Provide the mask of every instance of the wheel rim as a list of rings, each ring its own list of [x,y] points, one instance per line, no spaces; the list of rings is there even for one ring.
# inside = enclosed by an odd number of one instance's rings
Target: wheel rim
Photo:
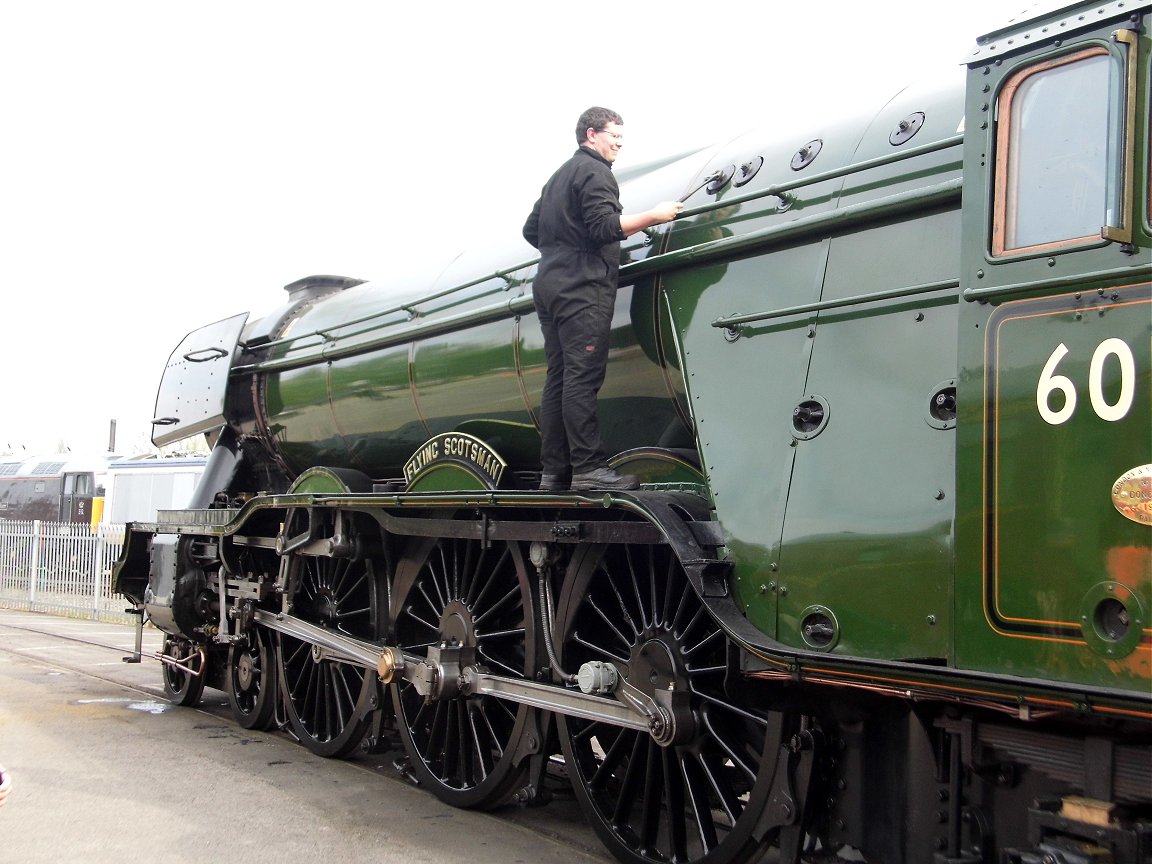
[[[681,743],[661,748],[649,734],[601,723],[560,716],[557,722],[566,765],[584,813],[614,857],[626,862],[700,862],[730,864],[749,860],[761,846],[756,828],[772,778],[778,733],[770,732],[769,719],[732,700],[724,691],[728,641],[703,607],[678,562],[666,547],[615,546],[579,549],[570,564],[558,607],[556,623],[564,666],[569,672],[592,660],[612,663],[635,686],[651,695],[659,688],[688,694],[690,737]]]
[[[202,697],[205,684],[204,669],[199,665],[204,663],[204,656],[197,645],[187,640],[165,635],[162,650],[162,654],[187,664],[191,664],[190,668],[197,669],[201,674],[197,675],[185,670],[182,666],[166,663],[162,664],[163,685],[166,696],[175,704],[187,707],[197,705]]]
[[[392,606],[395,644],[408,655],[426,656],[429,647],[461,647],[478,664],[495,674],[524,678],[532,674],[534,663],[531,592],[518,546],[500,543],[485,550],[478,541],[446,539],[416,541],[397,569]],[[526,707],[489,696],[425,699],[410,682],[401,681],[392,690],[398,726],[412,768],[418,779],[441,799],[457,807],[491,807],[502,803],[520,784],[526,764],[522,758],[526,737],[531,751],[538,746],[534,712]]]
[[[356,748],[369,728],[372,710],[378,706],[375,672],[358,666],[320,657],[309,643],[280,632],[277,652],[279,673],[286,714],[293,732],[310,751],[325,757],[342,757]],[[337,558],[293,555],[290,564],[289,583],[296,585],[292,613],[309,622],[355,638],[371,641],[378,639],[379,599],[381,590],[372,558]]]
[[[270,637],[266,631],[258,629],[251,632],[248,644],[237,644],[230,648],[228,662],[229,666],[228,689],[229,703],[235,720],[243,729],[266,730],[273,726],[278,692],[277,683],[277,669]]]

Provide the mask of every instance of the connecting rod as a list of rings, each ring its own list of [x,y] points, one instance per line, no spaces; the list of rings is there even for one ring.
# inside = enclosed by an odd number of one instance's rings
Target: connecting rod
[[[381,646],[360,640],[305,621],[295,616],[256,609],[253,618],[261,625],[312,644],[316,659],[328,659],[375,670],[385,684],[402,677],[429,698],[440,698],[447,695],[490,695],[565,715],[663,735],[672,717],[666,715],[653,727],[651,706],[636,705],[574,690],[490,673],[475,665],[457,666],[453,681],[446,680],[445,671],[451,664],[430,662],[429,658],[405,654],[395,647]],[[447,656],[452,649],[441,649],[440,658]]]

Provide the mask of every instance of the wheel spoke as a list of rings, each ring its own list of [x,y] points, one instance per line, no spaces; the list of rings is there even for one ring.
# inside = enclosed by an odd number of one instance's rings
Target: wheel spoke
[[[704,789],[711,789],[714,794],[716,802],[722,807],[730,823],[734,825],[742,808],[742,804],[729,782],[725,782],[724,776],[725,772],[722,766],[709,764],[709,759],[699,759],[695,762],[697,769],[695,783],[690,783],[690,788],[698,788],[702,793]],[[706,808],[708,805],[708,798],[701,794],[701,800]]]
[[[488,617],[495,614],[508,604],[516,600],[521,591],[519,585],[513,587],[491,607],[479,614],[474,615],[473,620],[474,625],[478,625],[485,621]]]
[[[618,727],[610,727],[615,736],[596,772],[589,778],[589,786],[593,788],[604,788],[617,769],[628,756],[629,752],[628,744],[630,739],[634,742],[638,736],[633,732],[628,732]],[[601,724],[590,724],[587,731],[594,732],[597,728],[601,728]]]
[[[682,649],[682,653],[686,658],[690,658],[711,643],[722,642],[724,638],[722,631],[716,629],[702,639],[693,646]]]
[[[623,634],[591,597],[587,601],[588,605],[593,609],[609,628],[622,645],[629,647],[633,644],[634,640],[630,639]]]
[[[663,781],[659,748],[650,737],[637,735],[638,743],[643,751],[643,759],[636,759],[638,771],[643,766],[644,787],[642,805],[641,832],[641,850],[658,850],[658,836],[662,806],[662,789],[666,786]]]
[[[675,750],[665,748],[660,750],[663,764],[668,832],[667,845],[673,852],[674,861],[688,859],[687,821],[691,817],[696,824],[701,842],[705,850],[715,847],[715,835],[709,810],[706,805],[702,813],[693,797],[691,786],[686,781],[681,763]],[[688,802],[692,804],[691,809],[685,809]]]
[[[649,594],[648,602],[644,608],[645,612],[645,627],[654,627],[657,623],[656,612],[658,608],[657,600],[656,560],[651,556],[646,554],[644,562],[648,580]],[[631,554],[629,554],[630,567],[634,567]]]
[[[628,660],[627,655],[610,652],[604,646],[585,639],[577,633],[571,637],[570,641],[582,646],[597,654],[615,661],[621,664],[627,664]]]
[[[518,668],[495,657],[483,649],[477,649],[477,656],[486,661],[488,665],[496,667],[512,677],[523,677],[522,666]]]

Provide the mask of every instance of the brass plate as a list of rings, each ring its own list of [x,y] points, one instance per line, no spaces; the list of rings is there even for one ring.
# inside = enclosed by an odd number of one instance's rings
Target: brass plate
[[[1119,477],[1112,486],[1111,496],[1113,504],[1122,515],[1135,522],[1146,525],[1152,525],[1152,464],[1146,464],[1132,469]]]

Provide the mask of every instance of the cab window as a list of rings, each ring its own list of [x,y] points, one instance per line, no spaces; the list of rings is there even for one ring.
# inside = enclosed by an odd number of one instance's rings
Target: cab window
[[[1114,76],[1116,63],[1105,47],[1094,47],[1029,67],[1008,80],[998,102],[995,214],[993,228],[993,253],[999,255],[1038,251],[1100,239],[1102,229],[1117,218],[1120,106]]]
[[[64,478],[64,495],[92,496],[93,480],[93,474],[66,474]]]

